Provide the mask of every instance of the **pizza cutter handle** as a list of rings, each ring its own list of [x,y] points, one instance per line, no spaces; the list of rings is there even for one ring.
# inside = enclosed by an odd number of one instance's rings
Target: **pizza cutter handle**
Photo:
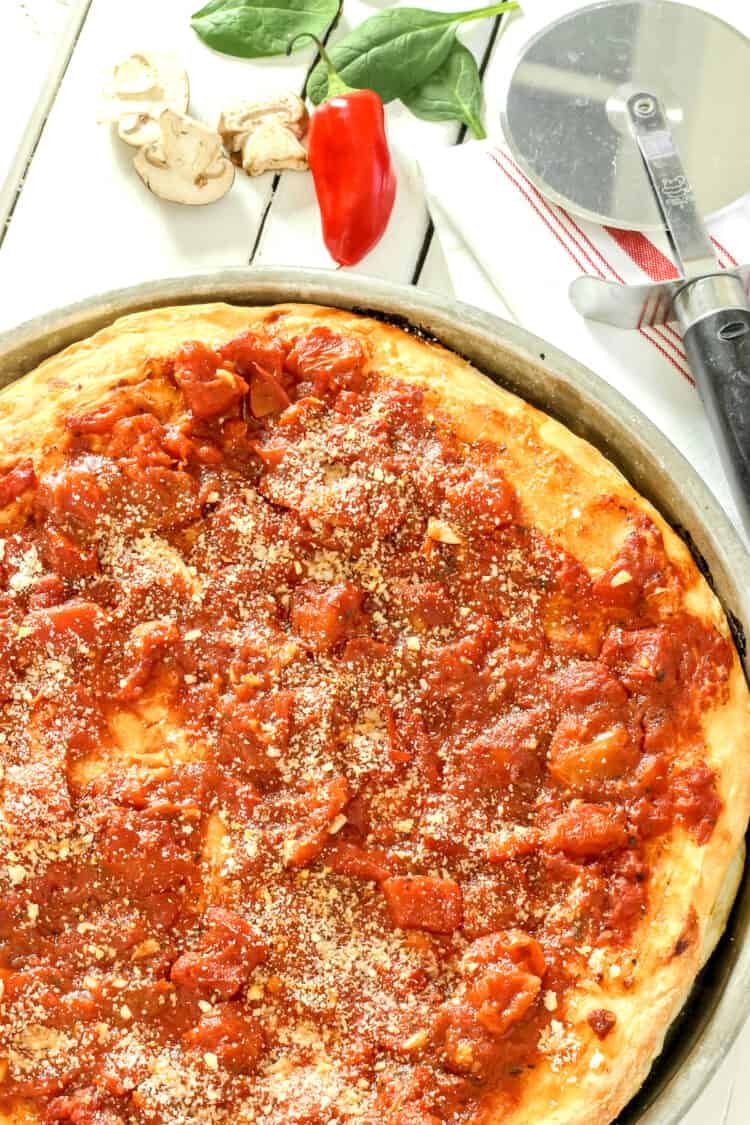
[[[741,281],[735,275],[723,274],[699,279],[685,286],[675,297],[675,308],[683,330],[683,340],[690,365],[718,444],[725,472],[746,531],[750,537],[750,312]]]

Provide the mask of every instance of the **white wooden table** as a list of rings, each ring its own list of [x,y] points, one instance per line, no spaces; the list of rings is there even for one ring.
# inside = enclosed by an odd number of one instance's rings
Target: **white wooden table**
[[[107,68],[132,50],[167,49],[178,52],[191,78],[191,113],[210,122],[233,96],[301,88],[314,54],[300,51],[292,60],[252,62],[227,58],[209,51],[192,32],[188,19],[198,0],[2,0],[2,28],[0,32],[0,330],[46,310],[108,288],[189,271],[257,263],[331,267],[332,263],[322,243],[311,177],[295,173],[250,179],[240,173],[230,194],[212,207],[193,209],[165,203],[148,194],[132,170],[132,152],[95,121],[97,97]],[[457,126],[419,123],[397,104],[388,108],[389,131],[399,163],[399,187],[395,213],[385,238],[355,271],[451,293],[451,285],[439,245],[432,239],[414,160],[426,148],[456,143],[462,136]],[[684,1125],[746,1125],[750,1120],[750,1026],[685,1120]],[[499,29],[495,21],[472,24],[465,40],[487,70],[485,83],[487,124],[496,121],[498,78],[492,67],[492,47]],[[388,0],[346,0],[344,21],[333,37],[386,4]],[[461,8],[459,0],[429,0],[428,7]]]

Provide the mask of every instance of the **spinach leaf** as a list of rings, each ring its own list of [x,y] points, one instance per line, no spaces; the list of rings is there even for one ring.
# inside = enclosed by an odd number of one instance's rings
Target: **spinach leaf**
[[[247,58],[283,55],[291,39],[302,32],[322,37],[336,17],[340,6],[340,0],[210,0],[207,4],[192,16],[191,25],[202,40],[210,47],[225,54]]]
[[[487,7],[460,12],[447,13],[415,8],[402,8],[382,10],[363,22],[329,50],[331,60],[342,80],[350,87],[373,89],[385,103],[403,96],[407,91],[422,83],[447,60],[456,43],[456,28],[461,23],[488,17],[518,7],[516,0],[506,0]],[[307,84],[307,95],[317,105],[325,98],[327,90],[326,70],[320,61],[313,70]]]
[[[475,58],[471,51],[457,40],[446,61],[422,83],[401,96],[403,103],[419,118],[430,121],[458,120],[464,122],[478,140],[487,137],[481,122],[481,109],[482,95],[481,80]]]

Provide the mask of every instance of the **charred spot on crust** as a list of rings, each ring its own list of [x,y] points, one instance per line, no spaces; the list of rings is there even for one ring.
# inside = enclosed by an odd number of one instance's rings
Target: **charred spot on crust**
[[[351,312],[355,315],[361,315],[399,329],[411,336],[424,342],[439,345],[443,347],[447,347],[436,335],[417,325],[407,317],[394,313],[387,313],[380,310],[359,306],[353,306]]]
[[[610,1010],[601,1008],[593,1010],[588,1014],[587,1021],[592,1029],[599,1039],[603,1040],[608,1036],[613,1029],[616,1023],[616,1014]]]
[[[669,960],[682,956],[686,952],[697,942],[699,935],[698,917],[692,904],[689,909],[687,920],[682,932],[676,942]]]
[[[708,562],[697,546],[690,532],[681,525],[675,525],[674,530],[684,541],[688,547],[695,563],[713,593],[718,597],[720,596],[718,591]],[[740,655],[744,659],[748,652],[748,640],[742,623],[728,606],[723,606],[732,637]]]

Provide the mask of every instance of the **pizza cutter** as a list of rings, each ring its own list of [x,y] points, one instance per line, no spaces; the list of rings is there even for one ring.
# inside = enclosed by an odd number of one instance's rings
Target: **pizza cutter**
[[[606,0],[560,17],[528,42],[515,65],[506,97],[503,126],[511,151],[529,178],[548,199],[578,215],[604,225],[633,230],[666,229],[678,274],[677,279],[630,286],[591,276],[579,277],[571,285],[570,298],[581,315],[625,329],[676,321],[746,531],[750,534],[750,305],[747,298],[750,265],[722,271],[701,216],[721,211],[750,189],[750,140],[743,115],[750,71],[750,40],[710,13],[670,0]]]

